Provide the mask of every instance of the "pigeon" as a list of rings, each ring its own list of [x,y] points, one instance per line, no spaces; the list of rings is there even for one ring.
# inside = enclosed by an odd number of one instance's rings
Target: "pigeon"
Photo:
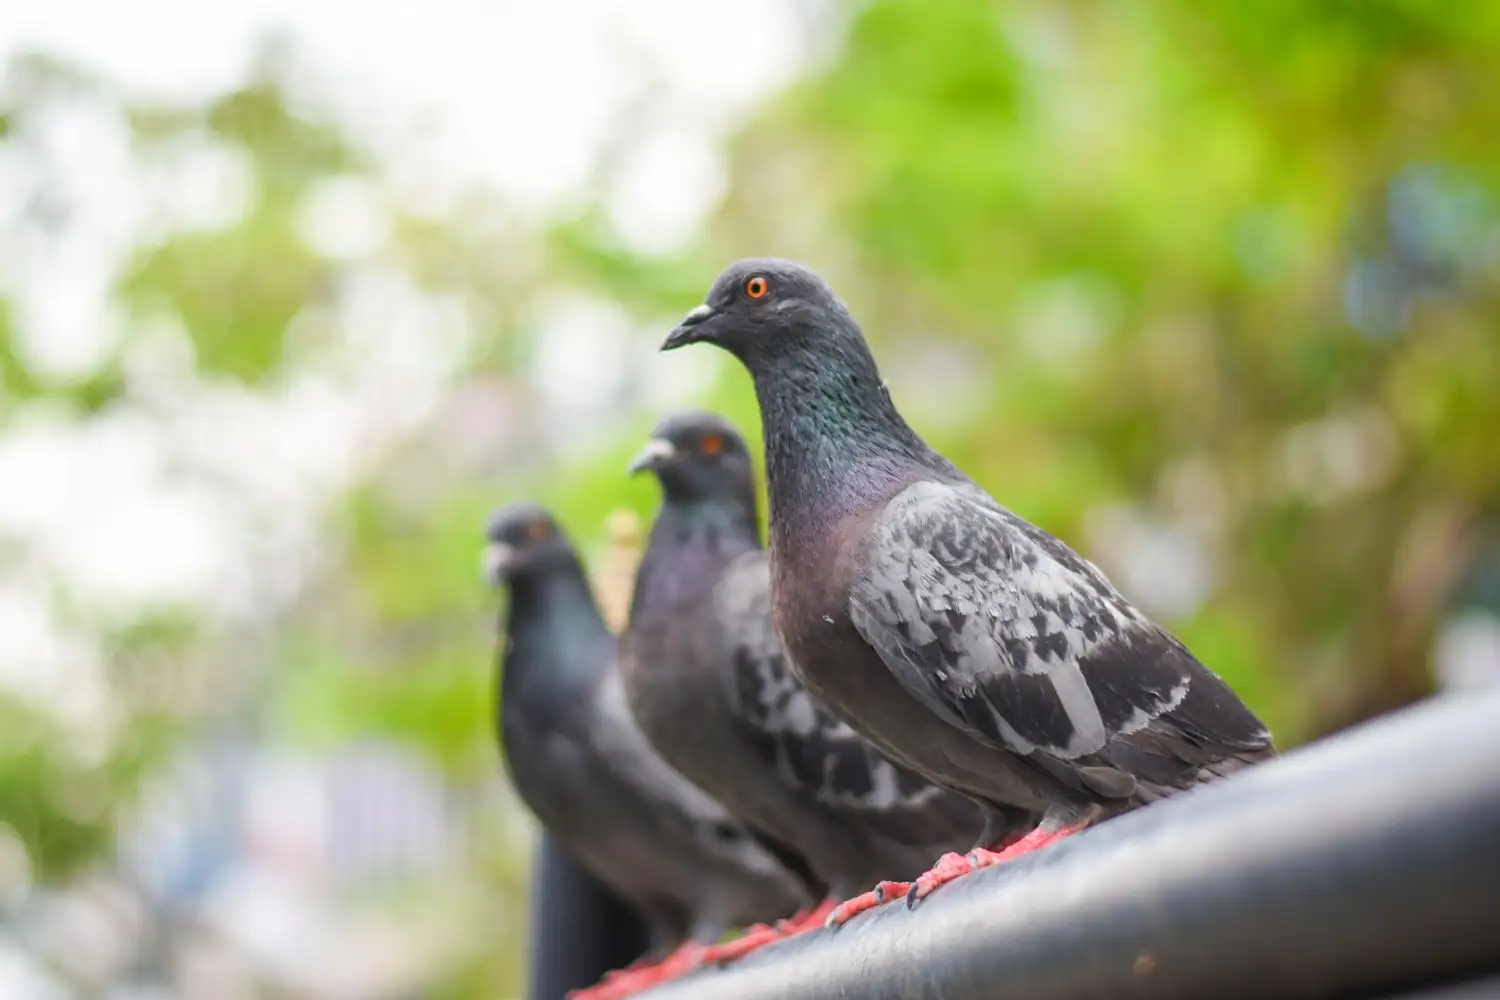
[[[499,510],[488,524],[484,566],[491,583],[509,588],[501,652],[499,731],[506,768],[519,795],[558,844],[587,871],[643,915],[649,929],[650,949],[644,962],[582,994],[600,1000],[624,995],[696,966],[703,952],[732,928],[787,916],[808,900],[796,878],[721,805],[673,769],[653,750],[629,712],[618,663],[616,640],[603,621],[576,552],[553,518],[540,506],[526,502]]]
[[[1097,568],[1058,539],[1008,510],[917,435],[897,411],[857,322],[827,284],[806,266],[780,259],[748,259],[732,264],[663,342],[663,351],[698,342],[713,343],[741,360],[753,379],[763,423],[769,500],[773,615],[808,690],[894,761],[978,803],[988,823],[968,855],[947,854],[907,892],[908,905],[967,872],[1026,853],[1091,824],[1274,756],[1271,734],[1228,685],[1125,599]],[[1017,809],[1037,819],[1021,840],[1003,846],[1004,827]],[[882,898],[878,893],[831,917],[837,922]]]
[[[786,656],[771,619],[769,562],[760,544],[755,487],[747,445],[732,426],[716,414],[688,411],[663,419],[629,469],[632,474],[650,470],[659,479],[664,497],[639,567],[621,650],[621,667],[630,704],[646,735],[672,766],[705,788],[802,873],[813,894],[831,893],[824,903],[777,927],[756,928],[715,957],[722,961],[736,958],[778,938],[819,927],[839,903],[887,876],[916,877],[945,853],[970,847],[984,821],[970,800],[937,787],[891,762],[809,695]]]

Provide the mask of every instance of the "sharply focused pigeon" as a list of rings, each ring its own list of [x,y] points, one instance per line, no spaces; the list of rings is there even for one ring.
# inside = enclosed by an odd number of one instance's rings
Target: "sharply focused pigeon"
[[[1062,542],[1007,510],[919,437],[896,411],[859,327],[844,304],[814,272],[791,261],[758,258],[732,264],[662,345],[665,351],[702,340],[736,355],[752,375],[762,415],[768,461],[774,618],[809,690],[892,758],[979,803],[991,822],[969,857],[947,856],[912,889],[912,901],[969,870],[1030,850],[1089,823],[1217,777],[1274,754],[1269,732],[1225,683],[1123,598],[1098,570]],[[1039,815],[1038,827],[1002,855],[989,850],[1016,809]]]
[[[809,899],[794,877],[719,804],[664,762],[643,736],[629,712],[616,659],[616,641],[602,619],[574,549],[544,508],[522,503],[499,511],[490,521],[485,559],[491,581],[509,587],[510,598],[504,626],[499,723],[505,761],[519,795],[576,862],[640,911],[649,923],[653,958],[671,961],[635,970],[628,983],[618,976],[600,996],[620,996],[651,983],[655,974],[687,965],[731,928],[785,917]]]
[[[781,929],[785,934],[820,926],[839,900],[847,899],[884,877],[915,878],[946,852],[967,849],[979,834],[983,821],[972,803],[892,764],[807,693],[788,662],[771,620],[769,565],[759,540],[755,486],[745,442],[727,422],[712,413],[687,412],[663,420],[630,468],[632,473],[650,469],[660,479],[664,498],[640,565],[620,656],[626,691],[642,729],[668,762],[707,790],[808,876],[815,892],[831,891],[833,898]],[[739,941],[732,954],[741,954],[779,936],[770,927]]]

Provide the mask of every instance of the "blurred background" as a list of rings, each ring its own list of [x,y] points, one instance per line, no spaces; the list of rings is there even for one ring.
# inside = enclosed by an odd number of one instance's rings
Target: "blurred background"
[[[622,470],[657,415],[683,404],[717,407],[760,436],[749,380],[725,355],[706,349],[657,356],[654,346],[730,258],[767,253],[804,259],[827,275],[864,322],[899,405],[926,435],[1009,506],[1077,546],[1231,681],[1289,747],[1431,693],[1500,680],[1500,4],[1383,0],[1169,0],[1099,4],[1073,0],[693,3],[689,0],[435,0],[415,6],[279,0],[55,0],[0,8],[0,996],[30,1000],[496,998],[518,990],[529,823],[504,788],[491,735],[494,596],[481,588],[476,562],[485,514],[501,501],[534,495],[552,504],[589,554],[610,608],[620,609],[631,555],[609,539],[657,499]]]

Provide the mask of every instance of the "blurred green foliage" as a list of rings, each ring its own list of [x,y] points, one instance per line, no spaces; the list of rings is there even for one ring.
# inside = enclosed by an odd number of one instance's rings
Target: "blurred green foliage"
[[[585,289],[662,328],[697,301],[726,260],[762,252],[805,259],[827,275],[864,323],[899,404],[928,437],[1004,502],[1119,572],[1121,524],[1165,526],[1188,538],[1209,566],[1201,592],[1166,615],[1168,625],[1248,698],[1288,746],[1429,693],[1433,635],[1493,539],[1500,478],[1500,7],[1391,0],[1179,0],[1101,4],[1070,0],[877,0],[842,7],[829,44],[800,80],[765,103],[728,144],[728,191],[694,246],[666,256],[636,253],[610,227],[601,194],[540,227],[524,224],[495,196],[475,191],[439,214],[402,205],[374,153],[286,87],[287,67],[274,50],[246,86],[200,107],[139,106],[111,93],[142,157],[205,134],[247,156],[254,190],[243,215],[221,226],[169,232],[136,248],[114,293],[134,321],[171,316],[191,337],[196,375],[270,393],[316,362],[330,332],[317,317],[366,266],[403,274],[423,293],[458,297],[472,328],[450,394],[506,399],[507,433],[492,455],[455,446],[474,424],[431,419],[363,472],[323,525],[329,556],[302,597],[275,620],[262,690],[274,724],[312,744],[384,732],[426,748],[457,782],[476,788],[493,776],[491,645],[495,601],[479,586],[475,560],[485,514],[500,501],[530,494],[549,502],[597,558],[607,513],[623,505],[649,518],[653,487],[624,482],[621,469],[656,414],[631,411],[590,440],[556,448],[527,379],[537,305],[554,292]],[[100,856],[142,773],[203,709],[155,702],[159,672],[122,669],[111,678],[131,733],[106,761],[73,764],[49,722],[23,705],[0,701],[0,818],[24,839],[42,876],[61,876]],[[92,374],[64,381],[30,370],[15,346],[13,311],[0,298],[0,431],[30,407],[65,402],[79,421],[138,400],[126,374],[135,327]],[[375,185],[391,218],[390,235],[369,261],[328,258],[302,238],[298,214],[326,181],[355,177]],[[41,61],[15,64],[0,103],[0,147],[27,142],[27,122],[64,93],[100,85]],[[215,669],[222,639],[191,628],[149,634],[156,670]],[[739,369],[724,364],[696,402],[723,410],[759,439],[753,394]],[[482,955],[446,995],[490,995],[515,983],[512,956]],[[646,328],[634,349],[649,355],[656,335]]]
[[[769,105],[734,142],[730,192],[706,242],[709,261],[766,251],[814,261],[846,296],[874,342],[898,401],[937,444],[1010,506],[1087,550],[1089,517],[1105,505],[1129,505],[1151,520],[1188,525],[1215,565],[1208,600],[1170,623],[1294,744],[1429,692],[1432,633],[1491,530],[1500,488],[1499,385],[1500,229],[1500,76],[1500,13],[1412,3],[919,3],[894,0],[853,7],[843,43],[805,79]],[[605,288],[615,289],[633,259],[600,227],[573,237]],[[731,384],[715,398],[745,423],[756,419],[750,394]],[[678,285],[673,268],[660,267],[663,287]]]

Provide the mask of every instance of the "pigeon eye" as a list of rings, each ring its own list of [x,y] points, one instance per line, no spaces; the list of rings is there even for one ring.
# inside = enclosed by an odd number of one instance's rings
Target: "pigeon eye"
[[[530,523],[526,530],[527,538],[532,541],[541,541],[546,539],[551,534],[550,527],[546,521],[538,520]]]
[[[711,433],[706,435],[701,439],[700,446],[700,450],[703,455],[711,457],[716,456],[723,450],[724,440],[722,435],[717,433]]]
[[[740,839],[741,833],[740,829],[728,823],[720,822],[715,822],[712,827],[713,836],[720,842],[725,844],[732,843]]]
[[[769,282],[765,277],[757,275],[747,280],[744,287],[746,295],[753,299],[760,299],[765,297],[771,288]]]

